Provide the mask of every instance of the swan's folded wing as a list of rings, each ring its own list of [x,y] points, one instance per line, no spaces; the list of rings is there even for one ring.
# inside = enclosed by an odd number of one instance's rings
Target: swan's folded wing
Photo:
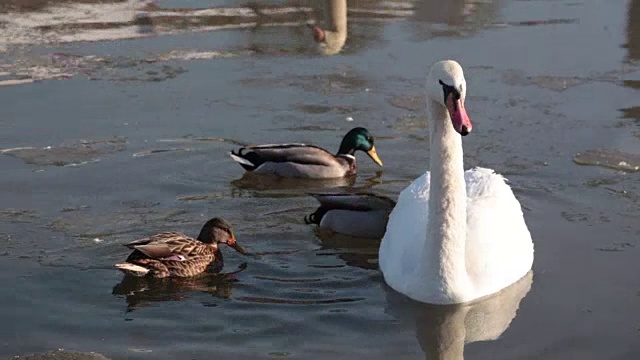
[[[388,284],[397,291],[407,294],[412,294],[417,287],[412,283],[421,277],[420,267],[415,264],[423,264],[424,260],[421,256],[425,241],[428,218],[428,204],[430,188],[430,173],[428,172],[422,176],[416,179],[406,188],[400,194],[396,205],[390,214],[385,235],[382,240],[379,251],[379,265]]]
[[[479,284],[483,282],[507,283],[515,281],[529,269],[533,260],[533,245],[529,231],[524,220],[523,213],[519,202],[506,182],[505,178],[490,169],[476,168],[465,172],[468,204],[467,213],[467,235],[466,250],[467,270],[479,286],[487,288],[492,284]],[[504,279],[516,275],[515,279]]]

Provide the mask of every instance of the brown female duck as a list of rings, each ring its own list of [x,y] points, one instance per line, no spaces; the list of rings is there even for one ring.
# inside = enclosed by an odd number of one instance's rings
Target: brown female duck
[[[204,225],[197,239],[192,238],[182,233],[174,232],[164,232],[126,244],[129,248],[134,250],[123,263],[114,265],[127,274],[137,276],[146,276],[158,278],[173,277],[189,277],[202,273],[212,264],[222,264],[222,254],[219,248],[219,243],[225,243],[243,255],[247,252],[237,243],[231,225],[222,218],[213,218]]]

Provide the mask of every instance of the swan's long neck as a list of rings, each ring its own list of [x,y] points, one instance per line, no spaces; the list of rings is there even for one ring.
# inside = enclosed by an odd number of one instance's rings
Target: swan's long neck
[[[343,0],[330,0],[327,4],[328,16],[329,24],[333,32],[340,33],[344,33],[346,37],[347,29],[347,2]]]
[[[321,50],[328,55],[332,55],[337,53],[341,50],[345,43],[347,38],[347,2],[344,0],[331,0],[326,2],[326,11],[329,28],[325,30],[325,43]]]
[[[467,225],[466,219],[467,213],[467,199],[463,163],[463,153],[461,136],[454,130],[447,108],[428,97],[428,107],[430,115],[430,167],[431,171],[429,205],[426,258],[429,259],[430,271],[434,271],[442,279],[443,293],[447,296],[455,298],[462,291],[466,291],[470,283],[466,269],[465,248]]]

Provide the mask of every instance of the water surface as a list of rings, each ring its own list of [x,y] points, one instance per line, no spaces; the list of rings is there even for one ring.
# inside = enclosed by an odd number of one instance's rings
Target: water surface
[[[270,16],[239,1],[166,1],[156,1],[157,9],[136,8],[134,2],[64,2],[65,6],[90,6],[83,14],[88,26],[69,9],[61,15],[45,7],[0,14],[4,25],[0,96],[0,215],[2,331],[1,356],[56,349],[99,352],[113,359],[159,359],[228,357],[235,359],[285,358],[298,359],[415,359],[440,357],[481,359],[634,359],[640,357],[640,173],[609,166],[602,157],[576,165],[575,156],[600,150],[634,159],[639,155],[640,1],[453,1],[443,8],[440,1],[354,1],[348,3],[348,37],[337,56],[319,54],[306,23],[328,24],[327,10],[313,2],[257,2],[259,8],[285,7],[284,15]],[[316,185],[320,187],[345,186],[374,191],[393,197],[427,168],[428,148],[422,86],[431,62],[454,57],[464,65],[469,89],[467,106],[475,131],[464,140],[466,166],[486,166],[506,175],[521,203],[537,249],[533,274],[501,295],[480,304],[448,308],[418,306],[387,288],[377,267],[377,242],[323,236],[302,220],[317,204],[304,194],[310,186],[248,180],[226,152],[245,143],[310,142],[335,150],[350,127],[365,126],[377,137],[378,153],[386,165],[382,170],[362,155],[356,180]],[[182,282],[126,282],[112,264],[128,255],[122,243],[162,230],[177,230],[196,235],[204,221],[221,215],[235,225],[237,238],[254,256],[225,252],[227,277],[213,275]],[[227,18],[216,15],[223,6],[236,15]],[[134,20],[140,13],[152,21]]]

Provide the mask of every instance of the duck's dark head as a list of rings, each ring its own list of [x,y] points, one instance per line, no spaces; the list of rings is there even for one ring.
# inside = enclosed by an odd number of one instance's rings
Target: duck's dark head
[[[356,127],[349,131],[343,138],[338,154],[345,154],[354,155],[355,151],[358,150],[365,151],[372,160],[380,166],[384,165],[378,156],[376,150],[373,137],[366,128],[360,127]]]
[[[222,243],[226,244],[242,254],[246,254],[246,250],[241,246],[237,242],[233,231],[233,227],[224,219],[216,217],[211,219],[205,223],[198,237],[198,240],[210,244],[217,244]]]

